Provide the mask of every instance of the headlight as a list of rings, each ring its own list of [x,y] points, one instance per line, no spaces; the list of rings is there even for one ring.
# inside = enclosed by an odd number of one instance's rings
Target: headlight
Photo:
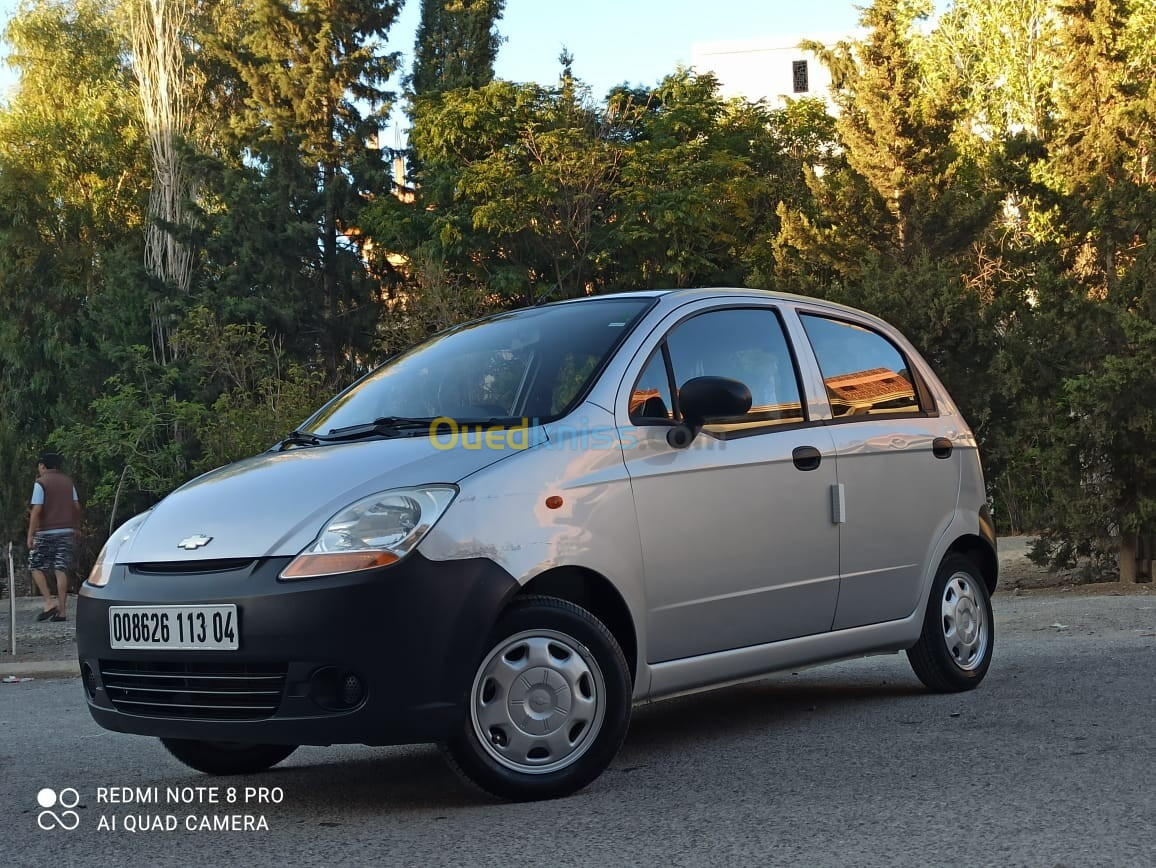
[[[119,527],[109,538],[100,551],[90,573],[87,582],[94,587],[102,587],[107,585],[120,550],[134,535],[149,514],[150,510],[133,517]]]
[[[312,544],[302,552],[281,573],[281,579],[300,579],[358,571],[390,565],[412,551],[449,506],[457,492],[456,486],[431,485],[386,491],[361,499],[337,513],[326,525]]]

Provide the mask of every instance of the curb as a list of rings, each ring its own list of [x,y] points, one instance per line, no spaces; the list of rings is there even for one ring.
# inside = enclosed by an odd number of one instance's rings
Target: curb
[[[76,678],[80,677],[79,666],[77,660],[55,660],[53,661],[38,661],[14,662],[0,661],[0,689],[3,685],[1,680],[11,675],[17,678]]]

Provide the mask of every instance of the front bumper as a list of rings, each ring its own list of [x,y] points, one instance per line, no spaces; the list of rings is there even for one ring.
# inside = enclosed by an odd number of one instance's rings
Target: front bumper
[[[239,742],[325,745],[335,743],[396,744],[442,740],[460,722],[474,669],[497,616],[518,587],[516,580],[489,559],[430,561],[415,552],[397,564],[379,570],[307,580],[281,581],[277,577],[290,558],[265,559],[245,564],[117,565],[106,587],[82,586],[77,612],[77,641],[90,712],[99,725],[114,731],[162,737]],[[110,605],[200,604],[235,603],[238,609],[239,648],[235,651],[111,650],[109,642]],[[147,675],[144,684],[176,686],[141,696],[182,698],[180,689],[211,684],[203,672],[285,673],[279,681],[265,674],[272,711],[256,719],[214,719],[215,711],[201,711],[195,720],[178,709],[133,705],[123,700],[135,694],[116,686],[117,672],[179,672],[187,675]],[[333,683],[353,673],[363,685],[360,698],[348,708],[332,699]]]

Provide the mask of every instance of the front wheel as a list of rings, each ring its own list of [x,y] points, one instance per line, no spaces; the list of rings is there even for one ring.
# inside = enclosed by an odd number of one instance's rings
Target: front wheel
[[[994,622],[989,594],[984,580],[973,560],[959,554],[950,554],[941,563],[932,586],[921,635],[917,643],[906,652],[916,676],[930,689],[939,692],[956,692],[973,689],[983,680],[990,665],[994,643]]]
[[[258,773],[268,769],[285,759],[296,750],[296,745],[281,745],[223,742],[162,738],[161,743],[176,758],[193,769],[212,775],[229,775]]]
[[[513,800],[549,799],[571,794],[594,780],[611,763],[625,736],[630,718],[632,686],[628,666],[618,643],[608,629],[588,611],[565,600],[542,596],[529,596],[515,601],[499,620],[473,678],[464,721],[443,747],[449,762],[467,780],[493,795]]]

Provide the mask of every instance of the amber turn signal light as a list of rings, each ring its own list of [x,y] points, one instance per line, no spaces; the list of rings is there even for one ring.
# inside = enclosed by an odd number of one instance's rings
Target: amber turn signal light
[[[281,574],[282,579],[300,579],[360,571],[390,565],[400,559],[390,551],[369,551],[306,553],[298,556]]]

